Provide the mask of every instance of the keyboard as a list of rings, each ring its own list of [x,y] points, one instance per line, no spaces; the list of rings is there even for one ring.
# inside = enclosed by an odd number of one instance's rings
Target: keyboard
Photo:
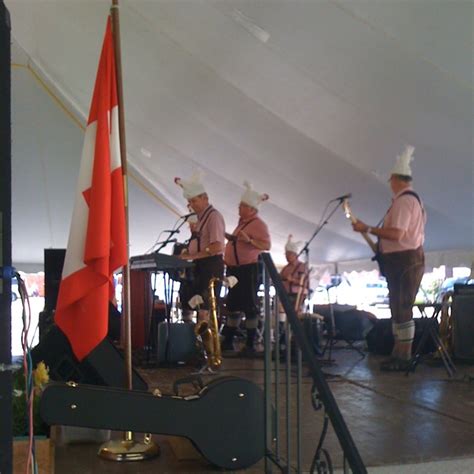
[[[174,256],[160,253],[153,253],[136,256],[130,258],[130,270],[144,270],[161,271],[180,270],[193,267],[194,263],[182,260]]]

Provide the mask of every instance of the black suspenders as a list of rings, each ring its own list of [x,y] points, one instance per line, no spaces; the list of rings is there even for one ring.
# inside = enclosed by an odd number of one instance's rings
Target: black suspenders
[[[414,196],[417,200],[421,208],[423,213],[424,213],[424,208],[422,205],[421,200],[418,194],[415,192],[411,190],[407,190],[399,195],[397,198],[398,198],[404,195],[410,195]],[[393,202],[392,205],[386,212],[382,218],[379,222],[376,227],[380,227],[384,220],[386,216],[390,210],[393,205]]]
[[[199,229],[195,232],[193,232],[192,239],[197,239],[197,249],[199,253],[201,250],[201,229],[204,227],[208,220],[210,216],[215,210],[212,206],[212,205],[207,208],[207,209],[204,214],[202,219],[199,223]]]
[[[411,195],[416,198],[420,206],[423,213],[423,215],[425,211],[420,198],[418,194],[412,190],[407,190],[399,195],[397,198],[398,198],[404,195]],[[377,225],[376,227],[380,227],[383,223],[386,216],[390,210],[392,206],[390,206],[390,207],[386,212],[384,216]],[[377,238],[377,249],[379,249],[379,238]]]
[[[304,262],[299,262],[295,269],[293,271],[290,276],[292,277],[296,274],[294,273],[304,273],[304,269],[303,271],[300,271],[301,266],[304,265]],[[293,293],[292,292],[293,283],[291,282],[290,282],[289,291],[290,289],[289,293]],[[299,283],[298,286],[300,286]]]
[[[237,265],[240,265],[237,249],[237,237],[236,239],[232,241],[233,249],[236,262]],[[247,222],[241,227],[237,227],[238,231],[237,234],[250,224],[252,222],[257,218],[253,218]]]

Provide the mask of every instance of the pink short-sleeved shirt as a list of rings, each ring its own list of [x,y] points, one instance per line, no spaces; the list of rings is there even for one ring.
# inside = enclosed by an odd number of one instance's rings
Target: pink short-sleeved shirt
[[[243,265],[258,262],[258,257],[262,251],[251,244],[242,240],[236,240],[234,241],[228,241],[225,248],[224,261],[229,266]],[[240,220],[232,235],[237,236],[240,230],[243,230],[250,238],[270,244],[271,241],[268,228],[264,221],[257,216],[256,216],[248,220]]]
[[[210,205],[205,210],[198,214],[198,221],[194,232],[189,244],[189,253],[193,254],[203,250],[211,244],[219,241],[224,249],[225,237],[225,223],[222,214]],[[223,254],[222,250],[219,254]]]
[[[305,286],[305,275],[307,275],[307,267],[305,263],[298,260],[297,259],[294,263],[289,263],[281,270],[280,275],[282,279],[283,285],[286,290],[289,294],[294,294],[299,292],[301,287],[301,283]],[[288,279],[290,277],[295,279],[298,281],[297,283],[289,282]],[[304,289],[304,294],[308,293],[307,292],[307,288]]]
[[[385,217],[382,227],[390,227],[400,229],[405,231],[403,237],[398,241],[384,239],[380,239],[379,245],[381,253],[388,253],[400,251],[416,249],[424,244],[424,229],[426,221],[426,215],[424,209],[415,196],[408,194],[402,195],[407,191],[412,191],[411,187],[404,189],[394,196],[392,204]]]

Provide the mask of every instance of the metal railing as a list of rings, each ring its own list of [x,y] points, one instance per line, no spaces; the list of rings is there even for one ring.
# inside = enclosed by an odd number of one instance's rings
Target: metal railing
[[[302,454],[302,358],[307,364],[312,381],[311,394],[311,402],[314,410],[323,410],[323,422],[320,435],[311,464],[309,473],[333,473],[332,457],[324,445],[330,423],[337,437],[343,452],[344,460],[344,471],[347,472],[347,463],[353,473],[363,474],[367,471],[317,359],[289,298],[284,288],[279,274],[269,253],[261,254],[263,262],[265,328],[264,332],[265,360],[265,444],[266,448],[265,465],[265,473],[272,473],[273,466],[285,473],[303,473],[309,470],[303,471]],[[286,314],[284,360],[280,363],[280,339],[278,305],[278,299]],[[292,394],[292,353],[291,348],[292,340],[296,346],[296,391]],[[277,292],[272,302],[270,296],[271,283]],[[280,390],[282,382],[285,388],[282,401]],[[290,410],[295,396],[296,412]],[[272,349],[271,330],[273,325],[273,347]],[[285,416],[283,422],[279,419],[282,412]],[[282,380],[282,364],[284,369],[284,380]]]

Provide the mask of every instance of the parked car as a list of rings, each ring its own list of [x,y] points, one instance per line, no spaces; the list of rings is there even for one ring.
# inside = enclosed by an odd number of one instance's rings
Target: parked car
[[[466,276],[467,277],[452,277],[445,279],[435,296],[435,303],[441,303],[445,294],[454,290],[454,284],[467,284],[471,282],[470,277]]]
[[[387,284],[385,280],[378,280],[380,281],[367,283],[365,286],[365,293],[364,297],[367,303],[371,305],[385,305],[389,304],[388,289]]]

